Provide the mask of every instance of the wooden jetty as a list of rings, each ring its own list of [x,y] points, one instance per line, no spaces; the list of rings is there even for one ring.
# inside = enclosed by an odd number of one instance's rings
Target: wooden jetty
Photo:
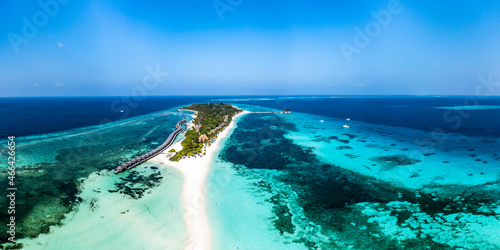
[[[117,167],[114,171],[115,174],[117,174],[128,170],[133,168],[150,159],[158,155],[168,148],[174,141],[177,135],[183,131],[182,123],[183,124],[187,122],[185,118],[184,118],[176,124],[176,130],[170,134],[166,141],[160,146],[153,150],[141,156],[135,158]]]

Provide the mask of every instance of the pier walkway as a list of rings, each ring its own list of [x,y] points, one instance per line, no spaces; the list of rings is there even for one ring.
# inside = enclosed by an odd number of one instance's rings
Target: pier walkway
[[[115,174],[117,174],[128,170],[133,168],[150,159],[158,155],[168,148],[174,141],[177,135],[183,131],[182,123],[183,124],[187,122],[185,118],[184,118],[176,124],[176,130],[170,134],[166,141],[160,146],[157,148],[143,155],[133,159],[117,167],[114,171]]]

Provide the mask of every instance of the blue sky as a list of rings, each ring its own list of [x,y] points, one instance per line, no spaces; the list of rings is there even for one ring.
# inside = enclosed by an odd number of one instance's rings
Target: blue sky
[[[299,94],[326,95],[400,94],[417,95],[473,95],[481,82],[478,77],[492,78],[500,82],[500,1],[396,1],[392,0],[362,1],[271,1],[227,0],[205,1],[109,1],[41,0],[48,8],[34,1],[3,1],[0,5],[0,96],[96,96],[144,94],[149,95],[295,95]],[[151,69],[166,73],[157,81],[148,73]],[[500,95],[498,87],[491,94]],[[146,77],[149,81],[147,85],[143,82]]]

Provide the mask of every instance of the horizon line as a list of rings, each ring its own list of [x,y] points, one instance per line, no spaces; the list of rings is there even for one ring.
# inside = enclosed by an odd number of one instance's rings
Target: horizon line
[[[422,95],[402,94],[380,94],[376,95],[362,94],[351,94],[325,95],[321,94],[317,95],[310,95],[312,94],[303,95],[297,94],[299,95],[154,95],[140,96],[143,97],[205,97],[262,97],[351,97],[384,96],[400,96],[423,97],[461,97],[478,96],[476,95],[458,95],[450,94],[446,95],[440,94]],[[114,95],[84,96],[80,96],[72,95],[70,96],[0,96],[0,98],[93,98],[122,97],[136,97],[131,95]],[[480,95],[486,97],[500,97],[500,95]]]

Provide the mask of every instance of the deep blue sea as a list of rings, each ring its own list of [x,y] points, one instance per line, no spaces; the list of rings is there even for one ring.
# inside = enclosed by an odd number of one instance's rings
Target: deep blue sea
[[[467,97],[443,97],[385,96],[367,97],[361,96],[334,98],[320,97],[313,98],[309,97],[241,96],[234,97],[200,96],[184,96],[180,97],[148,97],[143,100],[138,101],[130,97],[68,97],[46,98],[0,98],[0,138],[11,135],[22,136],[55,132],[120,120],[150,113],[189,103],[213,101],[227,101],[241,106],[248,104],[277,109],[284,109],[288,108],[294,111],[341,119],[350,118],[361,122],[431,131],[438,128],[446,132],[472,136],[477,135],[500,136],[500,119],[493,119],[500,116],[500,97],[490,97],[484,100],[467,101]],[[495,109],[459,110],[446,111],[435,107],[449,107],[472,104],[499,107]]]
[[[185,104],[207,100],[205,97],[148,97],[143,100],[137,100],[132,97],[48,97],[46,98],[0,98],[0,114],[2,118],[0,122],[0,138],[12,135],[17,136],[23,136],[56,132],[82,127],[96,125],[125,119],[158,111]]]
[[[445,132],[474,136],[475,135],[500,136],[500,119],[495,119],[500,117],[500,97],[490,97],[484,100],[479,100],[475,98],[462,96],[444,97],[386,96],[364,97],[355,97],[331,98],[310,98],[306,97],[296,98],[257,98],[247,102],[244,98],[238,98],[236,103],[256,105],[278,109],[289,109],[293,111],[341,119],[350,118],[354,120],[366,123],[409,128],[430,131],[440,128]],[[449,107],[471,105],[477,105],[477,110],[451,110],[447,112],[435,107]],[[479,109],[483,105],[496,107],[496,109]]]

